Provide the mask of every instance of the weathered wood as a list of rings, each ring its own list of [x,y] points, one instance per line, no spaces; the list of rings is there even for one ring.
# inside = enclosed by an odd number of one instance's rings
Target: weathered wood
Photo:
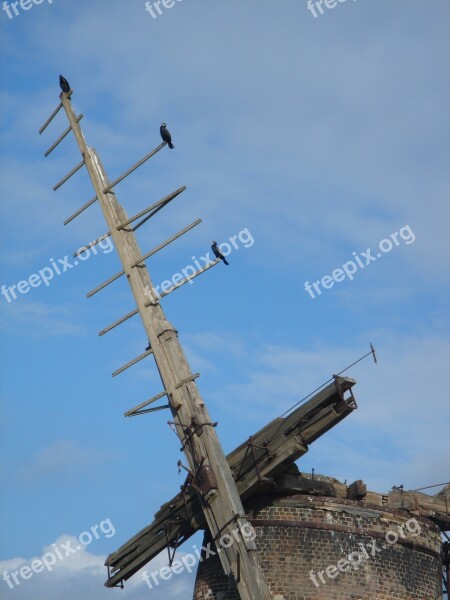
[[[143,164],[152,157],[167,144],[163,142],[144,157],[111,183],[108,182],[107,186],[102,190],[102,194],[107,194],[114,187],[128,176]],[[105,180],[107,174],[103,173]],[[116,225],[116,228],[120,226]]]
[[[201,223],[203,221],[200,219],[195,220],[195,221],[178,232],[165,241],[163,242],[147,253],[143,255],[137,260],[135,264],[132,265],[133,268],[138,266],[144,262],[147,259],[180,237]]]
[[[138,213],[124,222],[117,226],[117,229],[120,230],[124,228],[128,225],[132,223],[136,220],[150,212],[156,208],[164,204],[164,205],[168,203],[180,194],[187,189],[186,186],[182,186],[173,192],[157,202],[143,210]]]
[[[53,191],[56,191],[60,187],[71,177],[80,169],[84,166],[84,160],[83,160],[77,165],[66,175],[53,187]]]
[[[97,202],[97,196],[95,196],[91,199],[79,209],[64,221],[64,225],[66,225],[76,218],[78,216],[85,210],[91,206],[96,200]]]
[[[100,336],[102,336],[113,329],[121,324],[139,313],[139,309],[134,309],[134,310],[128,313],[107,327],[102,330],[97,334]]]
[[[308,445],[352,412],[356,407],[353,395],[343,401],[343,395],[356,383],[353,379],[338,377],[336,381],[327,386],[307,402],[300,406],[285,418],[276,418],[229,454],[227,459],[240,496],[244,499],[251,495],[260,484],[264,485],[279,473],[288,471],[291,464],[307,452]],[[168,543],[160,537],[165,521],[177,521],[184,541],[201,528],[206,526],[200,503],[192,488],[188,488],[184,497],[180,494],[162,506],[156,514],[153,523],[141,531],[108,557],[106,561],[111,573],[106,585],[112,587],[128,579],[161,551]],[[250,440],[254,448],[254,455],[249,449]],[[311,487],[311,482],[307,481],[305,485]],[[176,538],[168,538],[172,543]]]
[[[141,409],[153,403],[159,399],[163,397],[168,395],[168,393],[165,389],[164,391],[154,396],[148,400],[136,406],[125,413],[124,412],[124,416],[132,416],[137,413],[141,411]]]
[[[87,250],[98,244],[105,239],[111,236],[111,232],[107,232],[107,233],[101,235],[101,236],[87,244],[87,245],[83,246],[73,253],[73,257],[75,258]]]
[[[58,113],[62,107],[62,103],[60,103],[41,127],[39,130],[39,134],[42,134],[43,132],[48,126]]]
[[[216,265],[221,262],[221,259],[217,259],[202,269],[201,269],[192,275],[187,277],[178,283],[174,285],[166,291],[161,293],[159,297],[161,299],[165,297],[174,291],[190,281],[194,279]]]
[[[70,132],[72,128],[68,127],[60,136],[50,147],[44,154],[45,157],[48,157],[53,150],[61,143]],[[78,122],[82,119],[84,115],[82,114],[77,117],[77,122]],[[62,105],[59,106],[62,107]]]
[[[115,371],[112,373],[112,377],[114,377],[123,372],[132,366],[136,364],[154,352],[150,349],[141,354]]]
[[[147,159],[163,147],[163,143],[111,184],[95,151],[88,147],[69,101],[62,95],[62,102],[79,147],[109,229],[112,235],[115,247],[125,272],[157,364],[164,388],[168,392],[173,420],[182,443],[187,430],[196,429],[189,439],[189,447],[184,450],[191,471],[195,473],[200,465],[209,466],[217,482],[217,488],[213,501],[202,497],[202,509],[213,540],[219,535],[230,535],[248,525],[240,497],[214,427],[210,426],[212,422],[195,382],[189,381],[177,389],[177,383],[190,377],[192,373],[177,336],[177,331],[167,320],[158,301],[148,302],[148,291],[154,288],[146,267],[135,269],[130,268],[142,255],[134,233],[116,229],[129,218],[110,190]],[[271,600],[271,595],[255,554],[256,542],[247,540],[242,536],[235,536],[235,543],[220,553],[220,559],[225,575],[235,582],[241,600]]]

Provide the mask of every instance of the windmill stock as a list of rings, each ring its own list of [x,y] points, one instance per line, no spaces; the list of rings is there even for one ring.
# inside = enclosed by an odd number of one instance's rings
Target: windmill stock
[[[208,527],[212,540],[228,534],[236,542],[221,551],[220,558],[224,572],[234,584],[241,600],[270,600],[271,594],[259,564],[256,542],[242,533],[249,524],[241,500],[260,484],[270,485],[286,466],[306,452],[308,445],[357,407],[350,389],[356,381],[343,377],[335,377],[333,382],[308,402],[286,418],[273,421],[226,458],[215,429],[218,423],[213,422],[196,384],[197,373],[192,373],[174,326],[166,318],[146,265],[146,259],[197,225],[198,220],[150,252],[143,253],[137,243],[134,231],[185,190],[184,186],[130,219],[116,197],[114,187],[166,146],[166,142],[161,143],[122,175],[111,182],[95,150],[88,146],[79,123],[83,115],[77,116],[72,106],[72,90],[60,95],[60,103],[40,129],[41,135],[62,108],[69,122],[69,127],[46,152],[47,157],[70,132],[74,134],[82,159],[53,189],[59,188],[84,166],[87,171],[96,195],[65,221],[65,226],[98,201],[109,231],[88,246],[93,245],[105,236],[111,236],[122,265],[122,270],[92,291],[88,296],[103,290],[119,277],[125,275],[132,293],[136,308],[99,333],[103,335],[139,313],[151,349],[116,371],[115,375],[148,356],[153,356],[162,381],[162,391],[128,411],[125,416],[135,416],[158,410],[169,409],[172,416],[172,426],[179,438],[188,466],[189,474],[182,493],[160,510],[158,525],[162,523],[165,536],[161,538],[161,525],[155,538],[151,525],[107,558],[108,587],[119,586],[161,550],[178,545],[200,528]],[[147,407],[163,397],[168,404],[151,408]],[[143,218],[136,227],[131,226],[134,219]],[[177,523],[173,524],[174,509]],[[219,258],[210,267],[219,263]],[[205,272],[206,268],[194,275]]]

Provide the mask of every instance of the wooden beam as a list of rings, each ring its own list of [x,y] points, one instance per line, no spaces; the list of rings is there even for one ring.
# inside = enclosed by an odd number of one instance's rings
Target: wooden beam
[[[153,403],[163,397],[168,395],[168,393],[165,389],[164,391],[136,406],[125,413],[124,412],[124,416],[131,416],[141,411],[141,409]]]
[[[150,349],[140,355],[124,365],[112,373],[112,377],[114,377],[123,372],[132,366],[136,364],[154,352]]]
[[[129,218],[115,196],[110,190],[135,169],[163,147],[163,143],[128,171],[111,183],[95,150],[88,147],[69,100],[63,95],[61,99],[81,153],[86,162],[86,167],[119,256],[138,309],[120,320],[120,322],[139,312],[148,339],[151,344],[164,389],[170,392],[170,408],[180,441],[185,435],[183,425],[196,423],[201,425],[201,430],[190,437],[189,448],[184,448],[185,457],[192,472],[196,472],[200,463],[208,466],[217,486],[217,491],[213,498],[202,497],[202,510],[213,540],[220,535],[232,535],[236,528],[242,530],[248,523],[237,489],[214,427],[206,426],[213,422],[194,380],[176,389],[176,383],[193,375],[179,340],[176,328],[168,321],[159,302],[148,303],[148,290],[153,290],[154,286],[145,265],[139,269],[130,268],[142,255],[134,233],[116,229]],[[255,555],[256,547],[255,541],[237,537],[233,545],[220,554],[220,559],[225,575],[234,581],[241,600],[270,600],[271,594]]]
[[[82,160],[79,164],[74,167],[68,174],[53,187],[53,191],[56,191],[60,187],[71,177],[80,169],[85,165],[84,160]]]
[[[100,331],[98,335],[102,336],[113,329],[129,319],[139,313],[139,309],[135,309],[116,321],[112,324],[101,331]]]
[[[299,458],[307,452],[309,444],[355,410],[356,406],[352,398],[343,399],[343,394],[356,383],[352,378],[338,377],[335,382],[331,383],[284,418],[278,417],[260,430],[226,456],[241,498],[248,498],[257,488],[263,479],[272,478],[283,472],[287,466]],[[128,579],[163,550],[168,543],[162,533],[166,522],[178,522],[178,528],[169,539],[169,543],[173,542],[182,532],[184,541],[206,526],[200,503],[193,489],[189,488],[184,495],[179,494],[163,505],[156,514],[153,523],[142,530],[108,557],[105,563],[111,571],[106,587],[113,587]],[[250,450],[249,441],[253,444],[253,451]]]
[[[72,129],[71,125],[70,127],[66,129],[63,133],[50,147],[45,153],[43,156],[48,157],[50,154],[59,144],[70,132]],[[77,117],[77,122],[78,122],[82,119],[84,115],[82,114]]]
[[[123,223],[117,226],[117,230],[121,230],[136,220],[145,215],[149,212],[163,204],[166,204],[172,200],[177,196],[187,189],[186,186],[182,186],[164,198],[158,201],[152,205],[144,209],[132,217],[128,219]]]
[[[106,186],[103,190],[103,195],[110,191],[114,187],[148,160],[164,147],[167,143],[163,142],[149,153],[146,156],[131,167],[123,174],[111,183]]]
[[[45,122],[39,130],[39,134],[42,134],[43,132],[48,126],[58,113],[59,111],[62,107],[63,106],[62,103],[60,103],[53,112],[50,116]]]
[[[107,232],[95,240],[84,246],[83,246],[73,253],[73,257],[75,258],[86,251],[87,250],[96,245],[105,239],[106,239],[111,236],[111,232]]]
[[[141,256],[132,266],[133,269],[141,264],[147,259],[183,235],[187,232],[201,223],[203,221],[200,219],[198,219],[192,223],[181,230],[170,238],[164,242],[160,244],[153,249],[147,253]]]
[[[66,225],[76,218],[78,216],[85,210],[89,207],[97,200],[97,196],[95,196],[79,209],[68,218],[64,221],[64,225]]]

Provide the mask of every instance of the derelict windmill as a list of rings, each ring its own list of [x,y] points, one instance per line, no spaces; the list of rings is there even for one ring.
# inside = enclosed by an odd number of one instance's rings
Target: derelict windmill
[[[70,101],[71,89],[60,94],[60,103],[38,133],[43,133],[62,107],[67,115],[69,127],[45,153],[47,157],[72,130],[83,159],[54,187],[55,191],[81,168],[86,167],[96,195],[66,220],[65,226],[94,203],[99,202],[109,230],[84,248],[92,248],[106,237],[111,236],[123,266],[122,270],[88,293],[88,297],[102,290],[121,276],[126,276],[137,307],[101,331],[101,336],[139,313],[150,345],[148,350],[113,373],[117,375],[151,354],[154,358],[163,384],[162,392],[126,412],[125,416],[136,416],[164,409],[171,410],[173,420],[169,422],[178,436],[188,464],[188,477],[180,493],[172,500],[164,505],[152,524],[139,533],[107,559],[108,573],[107,587],[120,586],[164,548],[168,548],[170,564],[175,549],[199,528],[207,528],[214,543],[226,535],[234,542],[221,550],[220,559],[224,572],[234,584],[241,600],[270,600],[271,595],[258,562],[255,541],[242,533],[249,525],[241,500],[260,484],[271,485],[281,477],[287,486],[291,463],[307,451],[308,445],[355,409],[356,405],[351,389],[356,381],[344,377],[334,376],[331,383],[285,418],[275,419],[226,458],[215,430],[217,423],[212,422],[195,382],[198,375],[191,371],[173,325],[165,318],[160,299],[218,263],[220,258],[159,295],[154,289],[145,261],[173,241],[200,223],[200,218],[144,255],[137,245],[135,231],[187,188],[181,187],[129,219],[113,190],[119,183],[163,148],[166,142],[160,144],[117,179],[110,181],[95,150],[87,145],[79,123],[83,115],[76,116]],[[150,407],[155,401],[166,397],[166,405]]]

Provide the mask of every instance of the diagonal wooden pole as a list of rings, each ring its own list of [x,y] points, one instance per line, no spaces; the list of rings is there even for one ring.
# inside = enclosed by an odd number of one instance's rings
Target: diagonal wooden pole
[[[270,600],[271,594],[258,563],[255,541],[245,534],[251,526],[246,518],[241,501],[226,458],[206,407],[197,387],[177,335],[177,331],[167,319],[158,301],[147,268],[133,268],[142,255],[133,232],[119,227],[129,218],[111,190],[112,186],[95,150],[88,147],[70,102],[65,95],[61,94],[61,100],[101,207],[132,292],[161,377],[164,388],[167,392],[176,430],[182,444],[192,475],[206,483],[198,496],[213,539],[218,543],[222,536],[227,535],[234,541],[228,548],[222,547],[219,555],[225,572],[234,581],[241,600]],[[154,293],[154,297],[149,299],[149,291]]]

